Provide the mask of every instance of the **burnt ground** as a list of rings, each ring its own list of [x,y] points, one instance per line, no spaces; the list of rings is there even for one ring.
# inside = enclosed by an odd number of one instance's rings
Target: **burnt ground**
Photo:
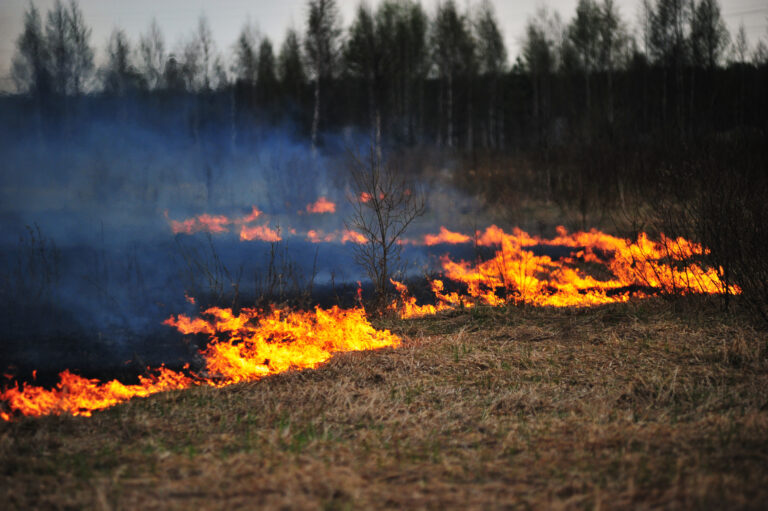
[[[655,299],[591,309],[558,310],[529,308],[481,309],[416,320],[382,320],[378,324],[404,336],[401,348],[338,355],[318,370],[285,373],[256,382],[219,389],[197,388],[139,399],[87,417],[47,417],[0,424],[0,498],[8,509],[214,509],[245,508],[358,509],[399,508],[435,509],[542,508],[763,508],[768,499],[768,336],[740,318],[721,314],[715,304],[701,299],[669,301]]]

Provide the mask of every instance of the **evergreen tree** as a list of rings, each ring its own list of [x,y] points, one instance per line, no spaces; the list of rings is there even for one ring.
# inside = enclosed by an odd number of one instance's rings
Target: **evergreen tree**
[[[614,123],[613,82],[614,73],[620,61],[623,49],[626,44],[627,38],[623,23],[613,0],[604,0],[600,7],[600,22],[599,26],[600,46],[598,68],[606,74],[607,81],[606,108],[609,123]]]
[[[302,61],[301,48],[298,35],[295,30],[289,29],[282,44],[278,58],[278,77],[280,81],[282,90],[295,101],[298,101],[301,97],[306,78]]]
[[[259,50],[257,70],[257,88],[261,103],[265,105],[271,103],[276,94],[277,85],[276,66],[272,45],[268,38],[264,38],[259,46]]]
[[[249,25],[245,25],[242,29],[235,44],[235,60],[234,69],[235,79],[242,84],[252,85],[256,84],[258,59],[256,52],[256,38],[253,30]]]
[[[132,53],[129,40],[122,29],[114,29],[109,40],[107,48],[107,62],[102,72],[102,78],[104,91],[116,95],[123,95],[130,90],[139,86],[139,75],[131,60]]]
[[[71,49],[71,86],[72,92],[76,95],[81,94],[94,69],[94,52],[89,41],[91,34],[91,29],[85,25],[83,14],[75,0],[71,0],[69,5],[68,16],[68,36]]]
[[[667,89],[667,73],[671,71],[674,79],[674,96],[677,114],[678,127],[683,129],[683,111],[682,106],[683,84],[683,68],[687,61],[688,53],[688,48],[685,30],[689,7],[685,0],[658,0],[652,19],[650,43],[651,55],[657,64],[661,66],[663,71],[662,80],[662,123],[666,124],[668,98]]]
[[[153,19],[146,33],[141,35],[139,43],[140,69],[144,82],[149,90],[154,90],[160,87],[162,83],[162,78],[165,61],[165,43],[161,32],[156,20]]]
[[[68,94],[71,71],[72,53],[70,43],[68,13],[61,0],[55,0],[53,7],[47,14],[47,18],[45,30],[46,38],[46,46],[49,51],[54,92],[60,95]]]
[[[439,4],[433,27],[432,40],[433,56],[441,82],[447,92],[444,105],[440,110],[446,114],[445,125],[445,142],[448,147],[453,147],[455,142],[454,97],[456,81],[461,75],[469,73],[474,64],[474,42],[465,17],[460,15],[453,0],[449,0],[443,4]]]
[[[383,55],[385,51],[383,42],[380,38],[381,32],[377,31],[373,15],[367,5],[361,3],[358,7],[356,16],[349,30],[349,36],[343,52],[345,67],[347,71],[352,77],[362,81],[365,85],[367,91],[369,120],[372,138],[376,140],[377,148],[379,144],[381,114],[378,95],[376,89],[383,79]]]
[[[317,146],[321,111],[321,83],[326,82],[332,78],[339,53],[339,40],[341,33],[340,18],[335,0],[309,0],[308,7],[307,29],[304,44],[311,77],[314,82],[314,109],[311,133],[311,143],[314,150]]]
[[[541,139],[544,122],[548,114],[548,91],[550,76],[557,66],[556,44],[552,34],[553,20],[545,9],[540,9],[535,17],[527,22],[522,52],[526,70],[532,84],[532,107],[533,127],[537,137]]]
[[[34,4],[30,4],[29,8],[24,15],[24,27],[16,42],[16,52],[12,61],[11,75],[18,91],[38,97],[45,95],[49,92],[50,84],[49,57],[42,26],[40,15]]]
[[[398,3],[401,10],[398,20],[396,41],[397,55],[396,60],[393,66],[400,70],[400,102],[402,106],[402,114],[406,119],[407,139],[411,142],[422,137],[424,119],[424,82],[430,69],[429,49],[427,37],[429,24],[429,20],[420,3],[409,0],[403,0]],[[416,109],[414,114],[414,104]]]
[[[721,16],[720,7],[716,0],[700,0],[698,4],[693,7],[693,13],[691,20],[690,41],[692,62],[694,66],[712,70],[717,66],[727,45],[729,37],[727,28]]]
[[[503,116],[498,115],[504,111],[498,108],[500,90],[499,81],[506,68],[507,60],[507,54],[504,40],[495,15],[492,5],[489,0],[485,0],[481,5],[477,14],[475,26],[478,51],[479,72],[487,83],[488,107],[486,133],[486,139],[492,148],[503,144]]]
[[[568,29],[568,37],[578,57],[578,62],[584,77],[585,91],[585,105],[588,124],[591,116],[591,76],[597,66],[600,54],[600,36],[601,14],[600,9],[594,0],[579,0],[575,16]]]

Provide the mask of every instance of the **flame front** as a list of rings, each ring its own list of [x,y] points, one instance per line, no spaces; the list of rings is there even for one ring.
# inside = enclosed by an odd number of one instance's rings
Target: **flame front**
[[[357,308],[346,310],[335,307],[325,310],[320,308],[307,312],[278,309],[264,315],[255,309],[243,309],[237,316],[230,309],[210,308],[199,319],[181,315],[169,318],[164,322],[184,334],[206,334],[211,340],[201,354],[205,357],[205,374],[199,374],[178,372],[162,367],[140,378],[137,385],[125,385],[115,380],[107,382],[84,378],[67,371],[61,372],[59,384],[49,389],[27,384],[11,386],[0,392],[0,399],[6,402],[11,411],[30,416],[70,414],[88,416],[95,410],[103,409],[136,397],[143,397],[159,392],[186,388],[197,385],[223,386],[253,380],[292,369],[314,368],[326,361],[336,352],[367,350],[399,346],[400,338],[387,330],[377,331],[367,320],[363,308]],[[1,412],[0,419],[11,420],[11,413]]]
[[[70,414],[77,415],[90,416],[92,411],[107,408],[135,397],[144,397],[160,392],[190,387],[197,382],[194,378],[160,366],[160,368],[150,372],[149,376],[139,376],[139,384],[127,385],[115,380],[104,383],[76,375],[67,370],[61,372],[59,382],[52,390],[25,384],[21,387],[15,386],[5,389],[0,395],[0,399],[6,401],[11,410],[30,416]],[[11,414],[2,411],[0,418],[11,421]]]
[[[270,242],[277,242],[282,240],[282,238],[279,231],[271,228],[266,224],[258,226],[251,226],[243,225],[240,232],[240,241],[251,241],[255,239],[258,240]]]
[[[472,307],[479,304],[495,306],[511,303],[525,303],[540,306],[589,306],[628,301],[632,292],[641,297],[647,292],[671,294],[739,294],[741,289],[733,285],[727,289],[720,278],[722,269],[704,267],[701,261],[708,251],[699,244],[680,238],[671,238],[661,235],[659,241],[652,241],[642,232],[634,242],[597,231],[569,233],[562,227],[558,227],[558,236],[552,239],[537,238],[517,228],[509,235],[495,225],[475,234],[478,246],[497,247],[492,258],[475,263],[453,260],[447,256],[440,258],[444,278],[460,284],[467,290],[465,294],[443,292],[443,280],[432,280],[432,290],[436,300],[435,305],[418,305],[403,284],[392,281],[401,297],[389,306],[405,318],[422,316],[457,307]],[[572,249],[568,256],[556,259],[546,255],[536,255],[532,249],[536,246],[554,246]],[[580,265],[593,265],[608,277],[599,279],[579,269]]]
[[[544,239],[515,228],[510,235],[494,225],[474,236],[477,246],[494,248],[493,257],[477,262],[455,261],[445,254],[440,260],[443,278],[429,282],[436,303],[419,305],[403,283],[391,281],[401,296],[389,308],[405,318],[429,315],[454,308],[521,303],[543,306],[588,306],[627,301],[632,293],[641,297],[648,293],[691,294],[740,293],[738,286],[726,287],[720,279],[723,270],[704,266],[707,248],[683,238],[670,238],[663,235],[656,242],[641,233],[635,242],[596,231],[569,233],[561,226],[553,239]],[[400,339],[388,331],[377,331],[368,322],[362,307],[346,310],[336,308],[299,312],[277,309],[265,314],[253,309],[243,309],[236,315],[230,309],[210,308],[201,317],[175,316],[164,321],[182,333],[207,335],[211,340],[201,354],[205,357],[205,371],[200,374],[174,371],[164,367],[151,371],[135,385],[126,385],[117,381],[103,382],[84,378],[67,371],[61,372],[59,383],[51,390],[28,384],[9,386],[0,395],[11,412],[34,416],[65,413],[88,416],[95,410],[106,408],[135,397],[198,385],[222,386],[256,379],[291,369],[314,368],[326,361],[336,352],[374,349],[399,346]],[[235,219],[205,215],[171,224],[175,232],[195,232],[202,229],[217,233],[234,225],[240,226],[241,239],[280,240],[280,233],[264,224],[259,226],[248,225],[262,214],[254,207],[250,214]],[[353,231],[324,233],[312,230],[306,234],[309,241],[367,243],[365,236]],[[469,243],[473,238],[442,227],[438,234],[424,236],[423,245]],[[536,246],[560,247],[565,256],[558,258],[534,253]],[[446,291],[447,281],[462,291]],[[0,411],[0,418],[11,420],[11,413]]]

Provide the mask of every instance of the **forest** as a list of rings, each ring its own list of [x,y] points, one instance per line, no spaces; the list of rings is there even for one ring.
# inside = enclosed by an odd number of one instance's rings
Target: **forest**
[[[56,3],[50,11],[42,14],[30,3],[10,71],[18,94],[3,98],[7,105],[35,114],[16,127],[31,130],[58,126],[66,119],[97,111],[110,113],[125,121],[162,119],[156,111],[177,111],[180,102],[187,105],[185,124],[194,133],[202,125],[216,123],[235,144],[249,144],[249,126],[288,123],[318,146],[323,135],[356,126],[389,145],[446,147],[467,155],[490,151],[509,152],[607,140],[647,139],[656,136],[685,140],[710,134],[763,128],[766,116],[765,71],[768,60],[768,43],[762,39],[750,45],[742,22],[738,33],[729,35],[716,0],[643,2],[639,25],[622,17],[613,1],[580,1],[571,20],[542,7],[528,18],[519,55],[509,55],[491,2],[480,2],[465,13],[452,1],[443,2],[431,16],[416,1],[388,0],[373,8],[361,3],[349,27],[343,27],[334,1],[309,2],[304,33],[289,29],[280,45],[258,35],[258,28],[245,24],[232,49],[218,49],[204,15],[186,40],[169,49],[155,21],[135,39],[118,27],[111,33],[102,64],[96,66],[89,28],[77,3]]]

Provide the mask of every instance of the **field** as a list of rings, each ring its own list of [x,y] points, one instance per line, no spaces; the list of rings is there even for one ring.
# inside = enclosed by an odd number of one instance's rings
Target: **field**
[[[763,508],[768,500],[768,352],[767,336],[736,317],[724,317],[715,304],[698,299],[667,301],[657,299],[590,309],[486,308],[415,320],[382,320],[377,323],[404,336],[399,349],[341,354],[316,370],[286,373],[221,389],[197,388],[138,399],[87,418],[47,417],[0,424],[0,498],[8,509],[219,509],[242,508],[286,509],[601,508]]]

